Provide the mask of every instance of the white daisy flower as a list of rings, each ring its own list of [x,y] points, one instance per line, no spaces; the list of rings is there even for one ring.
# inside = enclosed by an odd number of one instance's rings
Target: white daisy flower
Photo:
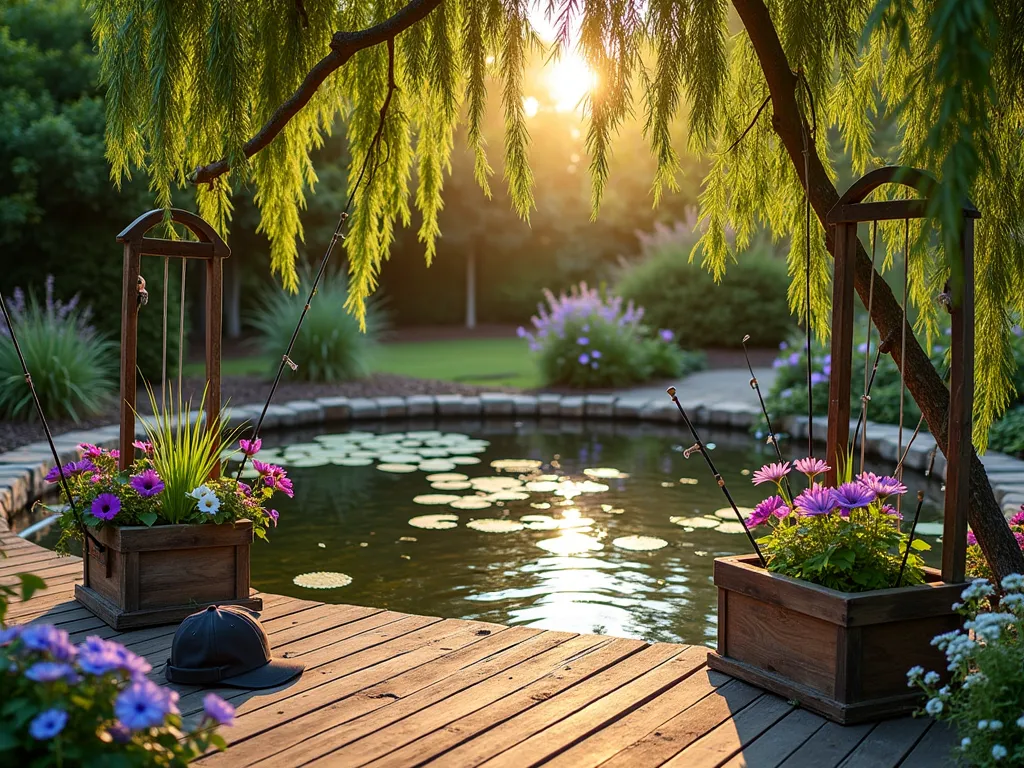
[[[214,493],[210,492],[199,498],[199,502],[198,504],[200,511],[213,515],[219,510],[221,503],[219,499]]]
[[[201,484],[201,485],[192,490],[188,495],[197,500],[201,499],[203,496],[208,495],[214,493],[206,484]]]
[[[926,712],[932,716],[936,716],[942,712],[944,706],[942,701],[937,698],[932,698],[927,703],[925,707]]]

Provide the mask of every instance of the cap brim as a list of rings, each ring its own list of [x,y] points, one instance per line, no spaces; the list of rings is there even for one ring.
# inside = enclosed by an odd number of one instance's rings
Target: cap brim
[[[276,687],[285,683],[301,674],[305,667],[304,663],[280,659],[273,659],[260,668],[218,681],[219,685],[250,689],[263,689]]]

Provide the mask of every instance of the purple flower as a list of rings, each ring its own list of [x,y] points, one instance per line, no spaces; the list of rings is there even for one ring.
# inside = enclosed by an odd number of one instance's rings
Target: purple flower
[[[1020,337],[1024,336],[1024,329],[1020,324],[1016,324],[1010,329],[1014,336]]]
[[[781,358],[777,358],[773,361],[772,366],[775,370],[783,367],[786,365],[786,361]]]
[[[61,472],[67,477],[86,472],[94,472],[98,470],[93,462],[87,458],[67,463],[60,468],[56,467],[51,468],[45,477],[46,482],[53,483],[59,480]]]
[[[1024,550],[1024,533],[1018,531],[1014,533],[1014,537],[1020,549]]]
[[[887,504],[883,504],[881,507],[881,512],[898,520],[902,520],[903,518],[902,514],[893,507]],[[971,533],[967,535],[970,537]]]
[[[240,494],[244,497],[251,497],[252,493],[251,486],[246,483],[239,481],[237,484],[237,489]]]
[[[794,501],[794,506],[798,514],[805,516],[818,516],[830,514],[837,505],[831,489],[815,485],[801,493]]]
[[[577,345],[585,346],[589,344],[589,338],[585,336],[580,336],[577,340]]]
[[[785,341],[781,341],[779,344],[779,350],[782,351],[786,350],[788,347],[788,343]]]
[[[6,629],[0,629],[0,647],[7,646],[20,637],[23,627],[19,625],[17,626],[13,626]]]
[[[823,366],[823,372],[826,377],[830,377],[832,368],[830,363],[825,363]]]
[[[251,457],[260,451],[262,445],[262,441],[259,437],[254,440],[240,439],[239,442],[239,447],[245,455]]]
[[[593,360],[597,360],[601,358],[602,357],[602,353],[598,350],[592,350],[590,354]]]
[[[898,479],[890,476],[880,476],[870,472],[863,472],[855,478],[861,485],[870,490],[880,498],[884,499],[889,496],[894,495],[901,495],[907,492],[907,487],[901,483]]]
[[[41,661],[35,663],[25,671],[25,677],[36,682],[54,682],[62,679],[66,679],[70,682],[77,682],[79,677],[68,663],[58,662]]]
[[[111,643],[112,647],[111,653],[118,662],[118,667],[128,673],[131,678],[136,679],[142,678],[152,670],[151,665],[147,662],[145,658],[134,653],[118,643]]]
[[[137,491],[139,495],[145,498],[151,497],[160,493],[165,489],[164,484],[156,471],[152,469],[146,469],[141,473],[132,477],[130,481],[131,487]]]
[[[527,332],[525,328],[521,326],[519,326],[516,331],[517,336],[520,338],[524,338],[527,336]]]
[[[108,727],[107,731],[114,743],[123,744],[128,744],[132,739],[132,732],[122,724],[116,721],[114,724]]]
[[[968,545],[975,545],[978,543],[975,534],[969,530],[967,534],[966,540]]]
[[[29,726],[29,733],[35,739],[41,741],[48,740],[58,735],[64,728],[67,722],[68,716],[65,711],[54,708],[42,712],[33,719]]]
[[[792,396],[793,392],[792,388],[786,388],[780,392],[780,397],[783,399],[787,399]]]
[[[99,458],[103,453],[102,449],[95,445],[90,443],[83,443],[78,445],[79,450],[83,452],[83,457],[90,459]]]
[[[153,450],[152,442],[147,441],[135,440],[133,442],[133,446],[144,454],[151,454]]]
[[[204,715],[214,722],[221,726],[230,726],[234,724],[235,708],[219,696],[213,693],[208,693],[203,700],[203,705]]]
[[[789,355],[788,360],[789,366],[797,366],[800,362],[800,353],[794,352]]]
[[[747,519],[747,523],[752,526],[757,526],[762,525],[766,522],[773,516],[780,518],[787,516],[791,511],[780,495],[774,495],[764,500],[757,505]]]
[[[835,503],[847,513],[853,510],[866,506],[876,499],[876,492],[858,482],[849,482],[839,485],[833,492]]]
[[[828,381],[828,377],[821,373],[817,372],[812,372],[810,378],[810,382],[812,386],[819,384],[824,383]]]
[[[666,343],[671,343],[674,339],[674,333],[669,329],[662,329],[658,332],[661,340]]]
[[[752,482],[757,485],[768,482],[779,483],[791,470],[791,466],[789,462],[779,463],[778,462],[765,465],[753,473]]]
[[[91,506],[90,510],[93,516],[101,520],[110,521],[118,514],[121,508],[121,503],[117,496],[111,493],[103,493],[96,497]]]
[[[864,354],[868,352],[869,346],[867,342],[863,342],[857,346],[857,350],[859,354]]]
[[[1024,524],[1024,505],[1021,505],[1021,509],[1010,518],[1009,525],[1020,525]]]
[[[76,655],[77,650],[70,642],[68,633],[51,625],[33,625],[25,628],[21,634],[21,639],[27,649],[49,653],[56,661],[69,661]]]
[[[276,528],[279,517],[279,512],[275,509],[268,510],[268,514],[273,524]]]
[[[578,362],[582,365],[586,365],[589,364],[590,360],[589,356],[585,353],[581,353],[578,358]]]
[[[829,471],[830,467],[822,460],[814,457],[809,457],[795,461],[795,469],[803,474],[813,481],[814,477],[818,475]]]
[[[119,721],[128,728],[134,731],[142,730],[162,725],[167,715],[176,708],[167,693],[177,693],[164,689],[147,679],[139,679],[119,694],[115,701],[114,712]]]

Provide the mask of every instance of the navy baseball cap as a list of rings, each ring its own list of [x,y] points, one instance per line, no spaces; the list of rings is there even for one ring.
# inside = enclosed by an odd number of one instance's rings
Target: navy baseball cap
[[[171,655],[165,667],[166,680],[174,683],[194,685],[222,685],[251,689],[261,689],[275,687],[291,680],[304,670],[304,663],[272,658],[268,636],[255,615],[246,609],[235,606],[211,606],[206,609],[188,616],[177,629],[171,648]]]

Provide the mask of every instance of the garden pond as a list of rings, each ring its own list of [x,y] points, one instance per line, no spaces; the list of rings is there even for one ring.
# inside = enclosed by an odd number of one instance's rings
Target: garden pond
[[[718,596],[712,580],[714,557],[751,552],[749,542],[699,453],[687,459],[678,426],[608,422],[424,421],[350,425],[268,434],[258,459],[283,465],[294,482],[295,498],[274,497],[281,518],[268,543],[256,542],[251,550],[252,584],[262,591],[324,601],[372,606],[410,613],[674,642],[714,644]],[[742,433],[703,431],[713,459],[740,508],[750,508],[769,493],[751,483],[751,473],[775,455],[762,442]],[[941,485],[907,472],[908,500],[921,488],[927,495],[919,530],[932,547],[925,560],[934,565],[940,560]],[[41,544],[53,546],[56,532],[41,530],[36,536]],[[887,473],[893,468],[879,462],[868,469]],[[788,452],[794,457],[805,455],[792,443]]]

